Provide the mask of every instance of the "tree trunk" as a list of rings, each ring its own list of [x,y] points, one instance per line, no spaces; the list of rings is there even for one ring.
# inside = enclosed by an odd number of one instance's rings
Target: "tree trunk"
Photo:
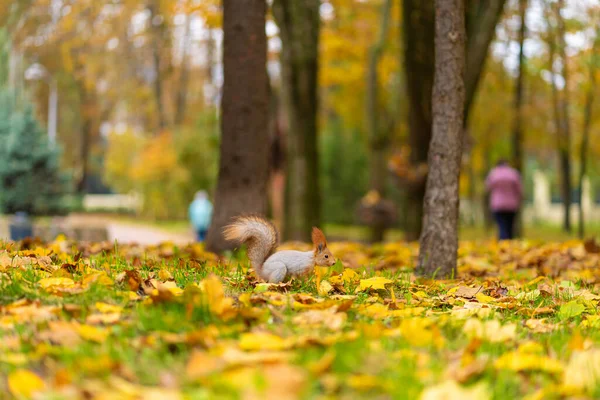
[[[184,35],[182,45],[182,53],[178,89],[176,95],[176,106],[174,123],[178,126],[184,122],[186,110],[187,91],[189,80],[189,49],[191,42],[191,15],[186,15]]]
[[[431,136],[431,92],[433,83],[434,53],[433,49],[434,15],[433,0],[403,0],[403,12],[404,62],[409,102],[409,143],[411,150],[411,165],[415,167],[426,162]],[[494,36],[496,26],[501,16],[506,0],[468,0],[466,16],[468,20],[466,59],[465,90],[466,88],[463,122],[466,128],[468,117],[482,73],[490,44]],[[408,240],[418,239],[421,231],[423,211],[423,199],[425,191],[425,181],[410,186],[407,192],[406,236]]]
[[[490,44],[494,37],[495,33],[495,29],[502,15],[506,0],[466,0],[466,6],[467,54],[465,78],[465,91],[464,126],[468,125],[469,112],[474,101],[481,75],[485,65]]]
[[[94,93],[90,93],[86,87],[85,81],[77,81],[76,83],[79,93],[81,123],[81,135],[79,151],[79,175],[76,184],[76,190],[78,194],[85,195],[89,172],[89,157],[92,144],[92,137],[94,126],[94,115],[97,111],[96,109],[97,105],[94,98]]]
[[[268,78],[266,69],[267,43],[265,28],[267,7],[265,0],[223,0],[223,68],[224,78],[221,107],[221,130],[222,134],[220,152],[219,173],[215,199],[215,208],[213,220],[207,236],[207,249],[218,252],[232,248],[234,244],[225,241],[222,235],[222,228],[231,221],[232,217],[245,213],[257,213],[262,214],[266,213],[269,151],[268,130]]]
[[[514,114],[512,138],[513,166],[521,173],[522,179],[524,179],[523,156],[523,143],[524,139],[523,128],[523,107],[525,68],[524,41],[525,41],[527,27],[526,22],[527,0],[519,0],[520,29],[519,30],[519,61],[514,96]],[[519,212],[519,216],[515,222],[515,237],[521,237],[522,223]]]
[[[86,116],[83,116],[83,121],[81,131],[80,160],[80,165],[81,171],[76,185],[76,189],[78,194],[85,194],[89,173],[89,157],[91,144],[92,126],[92,122],[90,118]]]
[[[270,160],[270,209],[273,222],[280,232],[283,230],[284,224],[283,222],[285,215],[284,203],[285,199],[285,159],[286,153],[285,148],[285,128],[282,123],[282,116],[279,96],[275,89],[271,86],[270,97],[270,114],[269,118],[270,146],[271,155]]]
[[[433,91],[433,129],[429,155],[429,170],[425,196],[423,229],[420,240],[420,248],[418,265],[416,271],[418,275],[434,278],[447,278],[456,276],[458,241],[459,180],[462,151],[462,140],[465,97],[465,20],[463,0],[436,0],[435,53],[435,75]]]
[[[367,113],[367,128],[369,136],[370,156],[369,162],[370,176],[370,189],[379,193],[381,199],[385,198],[386,193],[386,187],[388,148],[390,140],[390,130],[388,124],[382,125],[379,116],[382,111],[379,104],[378,94],[379,86],[377,73],[377,69],[383,50],[388,30],[392,4],[392,0],[385,0],[381,10],[381,27],[377,41],[375,42],[370,51],[367,75],[367,91],[366,95]],[[375,218],[371,227],[371,242],[382,242],[385,234],[385,228],[387,221],[379,220],[382,218]]]
[[[288,128],[288,150],[286,180],[286,212],[285,233],[287,238],[295,240],[309,240],[312,226],[320,225],[320,190],[318,172],[317,135],[318,85],[318,54],[320,21],[319,10],[320,0],[274,0],[273,5],[273,13],[279,29],[282,43],[281,61],[282,67],[282,96]]]
[[[483,173],[480,178],[483,183],[492,167],[491,157],[492,137],[492,130],[489,125],[486,132],[483,137],[483,150],[484,164]],[[489,233],[493,226],[493,218],[492,213],[490,207],[490,196],[489,192],[484,188],[483,192],[482,201],[484,220],[484,226],[486,235]]]
[[[147,9],[149,12],[149,27],[151,39],[152,62],[155,75],[154,77],[153,88],[156,106],[156,110],[158,122],[158,128],[157,133],[163,132],[167,125],[164,104],[162,85],[163,79],[162,57],[164,56],[162,53],[163,29],[162,27],[165,21],[158,23],[155,18],[160,16],[159,4],[157,0],[150,0],[150,4],[148,4]]]
[[[583,187],[584,179],[587,173],[587,164],[589,141],[590,132],[592,117],[592,112],[594,100],[594,95],[596,88],[596,81],[595,76],[597,59],[600,46],[600,31],[598,31],[595,38],[588,70],[589,76],[589,84],[586,96],[584,111],[584,116],[581,145],[580,150],[580,160],[581,164],[578,182],[578,197],[579,209],[578,232],[579,238],[583,239],[585,235],[585,224],[583,200]]]
[[[563,96],[560,102],[561,122],[561,138],[559,151],[560,159],[560,168],[562,175],[562,193],[564,210],[564,215],[563,228],[565,232],[571,232],[571,227],[570,208],[572,200],[571,190],[572,186],[571,179],[571,167],[570,152],[571,143],[570,120],[568,59],[566,55],[566,43],[565,38],[566,32],[561,12],[564,7],[564,0],[559,0],[557,4],[556,14],[558,29],[558,48],[562,63],[562,74],[564,82]]]
[[[431,132],[432,119],[431,112],[431,101],[433,82],[435,54],[434,49],[435,14],[433,0],[403,0],[404,54],[404,61],[406,78],[406,88],[409,100],[409,131],[410,161],[411,167],[415,168],[427,161]],[[421,232],[423,216],[423,201],[425,193],[425,180],[409,185],[407,192],[407,205],[405,213],[405,231],[407,240],[417,240]]]

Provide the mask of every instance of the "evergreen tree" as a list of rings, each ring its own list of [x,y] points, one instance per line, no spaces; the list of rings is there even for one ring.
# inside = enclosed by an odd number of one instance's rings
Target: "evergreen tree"
[[[59,152],[57,148],[51,146],[44,131],[34,116],[31,106],[26,106],[23,110],[16,108],[14,95],[6,89],[0,89],[0,211],[7,213],[13,213],[19,211],[24,211],[32,215],[61,213],[65,211],[64,197],[67,186],[67,180],[60,174],[59,163]]]

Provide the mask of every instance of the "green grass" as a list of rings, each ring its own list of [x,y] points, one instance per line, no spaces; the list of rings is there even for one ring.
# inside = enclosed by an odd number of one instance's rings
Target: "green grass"
[[[314,276],[294,280],[287,286],[267,288],[253,280],[243,251],[219,260],[198,246],[172,248],[172,254],[149,248],[141,257],[135,247],[116,246],[111,250],[75,260],[85,246],[60,254],[51,243],[51,268],[36,262],[47,249],[6,252],[27,262],[0,263],[0,393],[8,393],[8,380],[17,370],[26,369],[41,377],[56,399],[69,398],[56,383],[62,375],[65,386],[79,393],[85,390],[113,397],[128,389],[144,399],[145,390],[168,387],[191,398],[241,398],[250,391],[267,396],[280,383],[302,399],[329,397],[346,399],[377,398],[412,399],[476,361],[483,364],[459,383],[464,390],[484,383],[490,399],[522,398],[543,389],[542,398],[559,398],[559,390],[567,390],[562,375],[543,370],[543,364],[519,371],[498,367],[496,361],[532,342],[539,344],[539,355],[567,369],[575,350],[600,347],[600,333],[594,324],[599,311],[598,300],[585,298],[600,292],[592,277],[598,276],[598,256],[586,254],[583,265],[575,258],[559,263],[570,252],[557,243],[547,247],[544,260],[527,263],[539,248],[514,242],[500,252],[495,244],[479,245],[467,256],[485,260],[488,266],[485,276],[472,275],[467,265],[459,271],[459,280],[436,282],[415,279],[402,265],[410,268],[414,253],[407,254],[404,244],[373,248],[353,243],[337,256],[351,261],[353,254],[370,254],[366,265],[356,266],[357,278],[343,282],[336,293],[319,293]],[[209,360],[225,360],[225,353],[246,357],[284,352],[290,360],[276,363],[236,361],[223,370],[209,368],[206,377],[190,377],[187,367],[193,354],[205,354]],[[144,282],[171,280],[183,293],[162,297],[151,291],[140,290],[138,297],[121,274],[135,268]],[[77,293],[42,289],[39,282],[50,277],[71,279],[77,284],[100,272],[105,272],[112,282],[96,282]],[[514,323],[515,336],[494,342],[495,331],[474,339],[464,330],[468,320],[498,321],[502,328]],[[47,337],[56,321],[92,327],[91,336],[81,334],[74,346]],[[123,307],[117,321],[95,324],[89,318],[99,313],[98,302]],[[360,290],[360,280],[381,276],[392,281],[382,290]],[[481,293],[488,297],[468,299],[452,294],[457,286],[483,286]],[[344,303],[341,292],[354,297],[350,309],[326,315],[320,304],[337,307]],[[539,333],[526,326],[527,320],[540,318],[557,329]],[[457,311],[467,311],[480,301],[492,310],[485,315],[462,316]],[[541,267],[554,267],[554,279],[529,283]],[[249,341],[248,335],[271,334],[259,344],[275,347],[262,351]],[[580,388],[576,395],[595,396],[600,388],[600,376],[589,388]],[[323,274],[322,279],[332,282],[344,269],[340,263]],[[377,260],[398,260],[379,272],[367,267]],[[515,271],[509,268],[512,259],[519,259],[525,264]],[[231,301],[229,316],[216,305]],[[218,276],[218,288],[207,286],[211,275]],[[50,305],[55,307],[49,316],[40,312]],[[534,316],[534,310],[549,309],[543,316]],[[577,312],[565,312],[572,301]],[[330,325],[335,318],[343,318],[340,325]],[[60,267],[65,263],[77,265],[75,269]],[[94,340],[96,330],[106,335]],[[494,294],[497,287],[504,288],[503,294]],[[303,384],[294,387],[294,378]]]

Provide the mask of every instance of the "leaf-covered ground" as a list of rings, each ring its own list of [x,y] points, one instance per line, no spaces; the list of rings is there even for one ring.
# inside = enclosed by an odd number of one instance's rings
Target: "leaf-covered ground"
[[[592,398],[600,396],[599,249],[592,243],[462,243],[459,258],[459,275],[452,281],[418,281],[411,273],[417,249],[414,245],[396,243],[369,247],[353,243],[334,243],[329,246],[340,261],[330,269],[318,268],[310,278],[273,286],[256,281],[243,253],[220,258],[195,245],[180,248],[167,244],[157,247],[117,246],[111,243],[85,244],[59,239],[52,243],[0,244],[0,398],[87,399],[265,399],[322,398],[431,399]],[[283,246],[302,248],[300,244]]]

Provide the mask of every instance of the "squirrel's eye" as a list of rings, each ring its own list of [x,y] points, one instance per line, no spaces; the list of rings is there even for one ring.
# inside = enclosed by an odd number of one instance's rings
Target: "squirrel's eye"
[[[328,255],[323,256],[327,259],[328,257]]]

